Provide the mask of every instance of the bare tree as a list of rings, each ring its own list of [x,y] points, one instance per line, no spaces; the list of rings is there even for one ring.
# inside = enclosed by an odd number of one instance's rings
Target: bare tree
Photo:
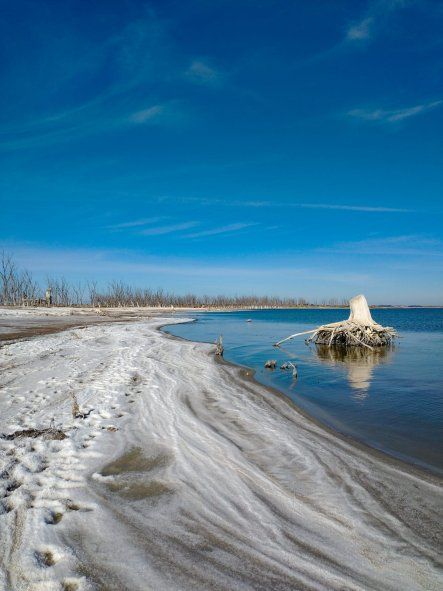
[[[11,255],[3,251],[0,255],[0,303],[4,305],[18,305],[35,299],[38,291],[38,287],[30,272],[26,270],[22,270],[18,269]]]

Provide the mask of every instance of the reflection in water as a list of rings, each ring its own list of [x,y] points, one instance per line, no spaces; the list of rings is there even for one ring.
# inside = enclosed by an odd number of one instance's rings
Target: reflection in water
[[[382,347],[371,350],[367,348],[359,347],[352,347],[348,348],[342,347],[322,345],[316,345],[315,348],[318,358],[321,362],[331,365],[338,365],[343,362],[347,370],[349,386],[358,391],[358,398],[366,398],[372,378],[373,370],[378,364],[390,362],[393,351],[393,347]]]

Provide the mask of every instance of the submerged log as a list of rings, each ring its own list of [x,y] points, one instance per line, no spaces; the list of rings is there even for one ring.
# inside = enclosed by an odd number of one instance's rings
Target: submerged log
[[[348,320],[323,325],[315,329],[294,334],[274,344],[274,346],[278,346],[282,343],[286,341],[305,334],[312,335],[307,339],[307,343],[313,342],[317,344],[332,346],[332,345],[345,346],[362,346],[372,349],[376,347],[389,345],[397,335],[395,330],[391,327],[384,327],[375,322],[372,318],[366,299],[364,295],[358,295],[350,300],[350,315]]]

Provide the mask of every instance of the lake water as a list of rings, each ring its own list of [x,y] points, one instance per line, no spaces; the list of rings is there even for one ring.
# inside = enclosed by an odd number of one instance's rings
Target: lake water
[[[290,398],[295,404],[318,420],[344,434],[401,459],[443,475],[443,309],[381,309],[372,311],[373,318],[382,325],[395,327],[400,336],[393,348],[375,351],[357,348],[342,350],[305,344],[304,337],[298,337],[276,349],[271,344],[293,333],[311,329],[323,324],[347,318],[348,310],[327,309],[309,310],[268,310],[195,314],[196,322],[165,328],[167,332],[193,341],[214,342],[219,335],[223,335],[225,360],[254,369],[256,379],[262,383],[276,388]],[[298,368],[298,378],[294,379],[291,371],[279,370],[280,364],[291,360]],[[277,369],[270,370],[263,368],[267,359],[277,360]]]

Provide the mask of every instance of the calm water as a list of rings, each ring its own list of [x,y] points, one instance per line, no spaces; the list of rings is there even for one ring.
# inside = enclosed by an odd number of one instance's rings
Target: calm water
[[[395,327],[401,336],[393,349],[377,351],[354,349],[345,352],[305,345],[304,336],[288,342],[278,349],[271,346],[274,342],[293,333],[314,328],[319,325],[348,317],[348,310],[267,310],[227,313],[203,313],[195,315],[197,322],[166,328],[169,333],[194,341],[214,342],[219,335],[223,335],[226,360],[255,369],[258,381],[276,388],[292,399],[294,403],[328,426],[399,458],[443,475],[443,310],[428,309],[373,310],[373,318],[381,324]],[[298,379],[294,380],[291,371],[263,369],[266,359],[275,359],[279,365],[290,360],[298,366]]]

